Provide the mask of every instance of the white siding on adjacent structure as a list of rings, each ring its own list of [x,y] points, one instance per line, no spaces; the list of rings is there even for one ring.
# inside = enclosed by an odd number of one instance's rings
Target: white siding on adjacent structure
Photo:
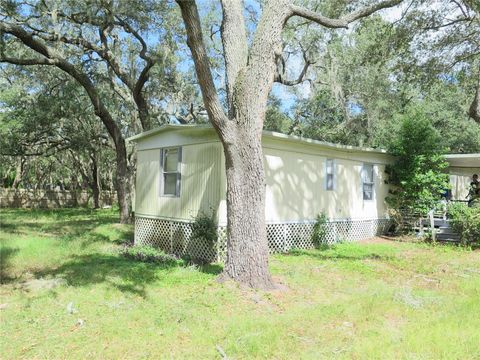
[[[470,168],[450,167],[449,170],[450,178],[450,182],[452,189],[452,200],[466,200],[469,190],[472,179],[472,175],[475,173],[480,175],[480,168]]]

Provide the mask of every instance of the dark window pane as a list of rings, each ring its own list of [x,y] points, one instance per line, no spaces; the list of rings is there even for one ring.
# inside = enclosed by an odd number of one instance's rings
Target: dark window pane
[[[334,184],[333,178],[333,174],[327,174],[327,179],[326,179],[327,181],[326,186],[327,190],[333,190]]]
[[[164,174],[164,195],[176,195],[176,190],[177,174],[175,173],[173,174]]]
[[[372,200],[373,198],[373,184],[363,184],[363,199],[366,200]]]

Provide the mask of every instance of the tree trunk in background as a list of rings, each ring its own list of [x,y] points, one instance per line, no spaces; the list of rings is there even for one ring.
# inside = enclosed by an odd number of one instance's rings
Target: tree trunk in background
[[[100,208],[100,182],[99,171],[96,158],[95,156],[96,155],[92,156],[92,184],[91,182],[93,195],[94,209],[96,209]]]
[[[128,176],[127,155],[125,143],[123,137],[118,143],[116,147],[116,161],[117,165],[116,169],[117,173],[116,180],[116,186],[118,203],[120,215],[120,222],[124,224],[131,222],[130,216],[129,197]]]
[[[469,109],[469,116],[473,119],[478,123],[480,123],[480,68],[479,70],[478,79],[476,89],[475,97]]]
[[[18,157],[18,158],[16,166],[15,177],[12,186],[12,188],[17,189],[21,182],[24,168],[24,161],[22,157]]]

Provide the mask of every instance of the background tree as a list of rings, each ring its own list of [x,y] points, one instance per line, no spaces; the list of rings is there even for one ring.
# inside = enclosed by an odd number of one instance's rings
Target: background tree
[[[89,187],[93,193],[94,207],[100,207],[99,198],[103,172],[107,176],[108,162],[114,158],[114,149],[104,128],[97,120],[84,93],[77,83],[62,74],[52,74],[48,71],[36,71],[30,67],[19,73],[14,69],[10,72],[4,70],[4,80],[9,86],[2,86],[0,93],[0,102],[3,110],[0,114],[0,154],[4,164],[12,164],[0,170],[5,186],[35,188],[35,189],[56,187],[72,190]],[[111,182],[103,175],[103,186],[111,190]],[[13,165],[9,158],[16,159],[16,166]]]
[[[424,2],[417,1],[406,4],[402,13],[394,22],[376,14],[363,19],[349,32],[309,27],[308,23],[300,22],[295,26],[295,40],[303,45],[296,52],[301,55],[302,49],[308,49],[308,57],[316,62],[308,69],[309,86],[302,96],[287,109],[300,134],[323,140],[341,142],[347,144],[386,147],[397,134],[400,128],[397,115],[402,114],[411,106],[422,107],[429,117],[441,136],[440,140],[449,152],[480,152],[480,128],[468,115],[475,92],[478,57],[478,45],[472,36],[479,16],[471,12],[466,18],[456,3],[446,1],[436,2],[434,11]],[[438,24],[448,12],[459,21],[448,25],[435,29],[431,23]],[[331,121],[332,116],[338,120],[325,131],[317,131],[319,127]],[[302,85],[290,93],[295,96]],[[322,113],[321,108],[330,109]]]
[[[175,53],[176,49],[175,32],[175,22],[171,22],[171,7],[168,3],[142,0],[125,2],[93,1],[87,3],[74,1],[21,1],[12,0],[3,2],[0,7],[0,35],[1,41],[0,61],[23,66],[39,65],[55,67],[67,74],[82,87],[89,98],[95,114],[104,125],[114,145],[116,153],[116,184],[121,222],[129,221],[129,183],[132,173],[132,166],[129,162],[125,138],[169,119],[164,106],[175,91],[176,71]],[[151,72],[155,72],[155,87],[147,94],[148,83]],[[152,34],[158,40],[153,47],[149,38]]]
[[[441,149],[440,137],[428,117],[421,109],[411,108],[408,113],[400,118],[401,127],[397,138],[389,145],[389,152],[397,158],[394,164],[387,167],[387,171],[392,189],[386,199],[387,203],[395,210],[395,218],[399,219],[403,213],[424,215],[436,205],[440,197],[449,187],[449,175],[444,170],[449,166],[442,154],[445,149]]]

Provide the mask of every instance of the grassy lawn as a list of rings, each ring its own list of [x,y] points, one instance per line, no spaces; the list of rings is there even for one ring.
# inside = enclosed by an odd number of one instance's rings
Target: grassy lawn
[[[7,210],[1,209],[1,225],[0,350],[2,359],[83,358],[113,359],[126,358],[220,358],[223,351],[229,358],[324,359],[480,359],[480,252],[456,248],[408,243],[374,244],[343,244],[332,248],[274,256],[270,266],[276,279],[285,285],[286,290],[264,293],[240,288],[233,284],[218,284],[215,276],[222,270],[220,265],[197,267],[180,262],[163,266],[132,261],[119,256],[120,245],[133,237],[132,227],[115,224],[117,216],[113,211],[71,210],[42,211]]]

